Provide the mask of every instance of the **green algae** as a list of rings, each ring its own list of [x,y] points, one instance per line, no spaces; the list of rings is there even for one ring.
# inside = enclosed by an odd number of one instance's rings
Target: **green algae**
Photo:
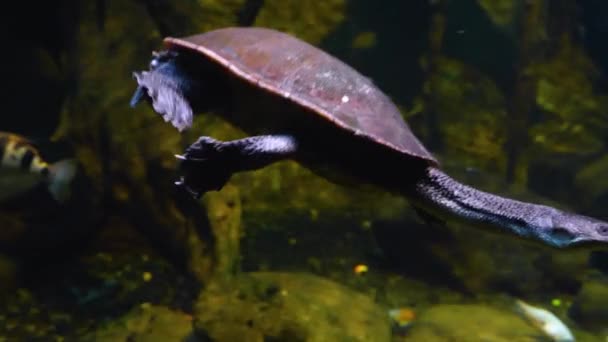
[[[539,332],[525,322],[513,312],[487,305],[438,305],[423,312],[409,334],[407,340],[416,341],[486,341],[505,342],[509,341],[528,342],[536,341]]]
[[[289,1],[267,1],[260,11],[258,17],[255,22],[255,26],[263,26],[281,30],[294,35],[313,44],[317,44],[345,20],[346,1],[342,0],[331,0],[322,2],[311,0],[291,0]]]
[[[513,25],[516,20],[521,8],[523,1],[515,0],[477,0],[480,6],[484,9],[495,25],[503,27],[508,27]]]
[[[233,277],[238,276],[240,269],[241,256],[240,245],[240,241],[243,235],[243,228],[241,222],[241,200],[239,194],[238,188],[228,185],[218,192],[210,193],[204,200],[208,218],[210,222],[210,229],[213,236],[213,269],[212,273],[209,277],[211,281],[219,282],[223,284],[233,282]]]
[[[575,177],[574,181],[578,191],[584,195],[580,198],[585,204],[590,205],[601,199],[601,197],[607,193],[608,189],[608,178],[604,176],[608,173],[608,156],[603,156],[595,160],[579,170]]]
[[[86,335],[81,338],[82,341],[119,342],[131,342],[140,341],[144,342],[183,341],[187,340],[192,333],[192,317],[188,314],[157,305],[152,305],[148,303],[142,303],[131,310],[127,314],[105,324],[96,331]]]
[[[595,66],[578,45],[574,44],[569,38],[563,38],[556,54],[545,63],[539,64],[530,68],[529,72],[538,78],[537,87],[537,104],[542,110],[546,118],[543,122],[533,126],[530,133],[531,139],[539,147],[551,152],[578,155],[586,155],[595,153],[603,148],[602,136],[598,133],[608,124],[602,110],[606,102],[606,96],[599,94],[594,90],[593,81],[597,74]]]
[[[434,108],[441,123],[440,128],[445,147],[443,154],[462,160],[463,164],[488,170],[499,171],[504,169],[506,160],[503,151],[506,135],[504,121],[508,120],[505,107],[504,97],[495,83],[488,77],[460,61],[444,57],[439,57],[436,62],[436,69],[424,85],[424,91],[433,91],[435,100]]]
[[[108,336],[110,330],[114,331],[113,336],[118,336],[117,327],[124,327],[121,316],[125,315],[134,316],[127,311],[142,304],[162,307],[164,311],[181,312],[178,318],[188,320],[187,324],[191,327],[191,318],[185,313],[197,289],[192,279],[185,278],[176,269],[157,254],[145,248],[145,242],[136,242],[133,237],[129,238],[123,233],[125,246],[121,247],[116,245],[111,249],[104,243],[106,249],[83,256],[67,265],[51,265],[33,275],[35,283],[4,292],[0,298],[0,323],[0,339],[15,341],[34,339],[47,341],[74,340],[88,340],[91,335],[98,337]],[[175,331],[168,322],[156,315],[157,325],[143,332],[123,329],[119,334],[133,334],[138,333],[162,336],[163,331]]]
[[[291,341],[390,341],[389,319],[384,309],[366,295],[359,293],[332,281],[304,273],[255,272],[240,277],[234,288],[210,289],[202,293],[197,302],[195,312],[195,328],[198,334],[220,341],[230,341],[236,338],[245,341],[257,341],[271,339]]]
[[[357,34],[354,38],[352,42],[352,47],[356,49],[368,49],[373,47],[377,42],[377,36],[375,32],[369,31],[364,31],[366,32],[361,32]]]

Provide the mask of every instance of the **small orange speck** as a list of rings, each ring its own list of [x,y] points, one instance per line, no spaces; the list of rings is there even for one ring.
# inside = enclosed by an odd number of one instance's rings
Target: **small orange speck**
[[[412,321],[414,318],[415,320],[415,313],[413,310],[406,308],[404,308],[399,310],[399,314],[398,317],[399,321]]]
[[[396,324],[403,326],[409,325],[416,317],[415,311],[410,308],[397,308],[399,309],[394,309],[389,311],[389,314]]]
[[[149,282],[152,278],[152,274],[149,272],[143,272],[142,277],[145,282]]]
[[[368,272],[369,269],[367,265],[363,264],[359,264],[354,267],[354,273],[358,275],[364,274],[364,273]]]

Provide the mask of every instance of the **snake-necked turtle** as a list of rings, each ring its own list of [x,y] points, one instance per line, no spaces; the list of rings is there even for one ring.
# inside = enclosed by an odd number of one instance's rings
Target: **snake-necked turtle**
[[[528,238],[534,238],[553,246],[561,247],[587,241],[608,242],[608,223],[588,217],[562,211],[556,208],[509,199],[481,191],[460,183],[443,172],[436,160],[419,141],[404,121],[396,105],[369,79],[331,55],[288,34],[265,28],[245,28],[231,27],[181,38],[164,38],[165,50],[153,54],[148,71],[134,73],[138,86],[131,102],[133,107],[144,98],[151,103],[155,111],[181,131],[191,126],[194,113],[209,111],[219,114],[252,136],[232,141],[221,141],[203,135],[181,155],[183,176],[176,184],[188,190],[197,198],[204,192],[221,188],[234,172],[258,169],[283,159],[292,159],[309,168],[329,177],[338,173],[355,177],[360,183],[368,183],[406,196],[419,211],[443,219],[462,219],[471,224],[494,227]]]

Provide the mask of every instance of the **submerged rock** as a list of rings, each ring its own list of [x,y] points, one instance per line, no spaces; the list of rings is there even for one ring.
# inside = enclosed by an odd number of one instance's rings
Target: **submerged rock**
[[[127,341],[131,342],[142,341],[161,341],[170,342],[185,341],[191,335],[192,329],[192,317],[182,312],[175,311],[163,306],[157,306],[144,303],[134,308],[127,314],[119,319],[112,321],[97,331],[83,337],[82,341],[114,342]]]
[[[195,330],[198,335],[207,337],[214,341],[265,341],[271,339],[275,341],[390,341],[391,336],[390,323],[386,310],[378,305],[369,297],[329,280],[305,273],[288,273],[256,272],[241,276],[235,286],[210,286],[201,295],[195,307]]]
[[[460,305],[437,305],[423,312],[407,337],[407,341],[417,342],[450,341],[466,341],[473,342],[477,341],[494,342],[535,342],[541,337],[541,333],[521,319],[516,313],[503,310],[487,305],[482,304]]]
[[[608,190],[608,178],[604,176],[608,170],[608,156],[603,156],[583,167],[580,170],[576,175],[574,182],[577,190],[576,193],[585,194],[580,199],[585,205],[592,206],[601,210],[605,207]]]
[[[570,310],[571,317],[581,325],[587,328],[600,331],[608,326],[608,280],[590,280],[584,283],[579,293],[575,299]]]

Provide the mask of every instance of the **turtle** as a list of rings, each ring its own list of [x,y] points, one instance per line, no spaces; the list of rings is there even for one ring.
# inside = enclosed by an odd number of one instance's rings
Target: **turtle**
[[[249,136],[224,142],[209,136],[202,136],[176,156],[179,160],[179,179],[174,183],[197,199],[206,192],[221,189],[234,173],[259,169],[276,162],[289,159],[336,183],[370,185],[404,197],[428,223],[462,221],[469,225],[506,233],[558,248],[592,242],[608,243],[608,222],[550,206],[513,199],[486,192],[460,182],[443,171],[441,165],[413,133],[396,105],[371,79],[329,53],[288,33],[269,28],[232,26],[220,28],[189,36],[164,38],[162,51],[153,51],[148,70],[136,71],[132,74],[137,86],[130,103],[133,108],[142,101],[148,102],[156,112],[180,132],[192,127],[194,114],[215,113],[244,131]]]

